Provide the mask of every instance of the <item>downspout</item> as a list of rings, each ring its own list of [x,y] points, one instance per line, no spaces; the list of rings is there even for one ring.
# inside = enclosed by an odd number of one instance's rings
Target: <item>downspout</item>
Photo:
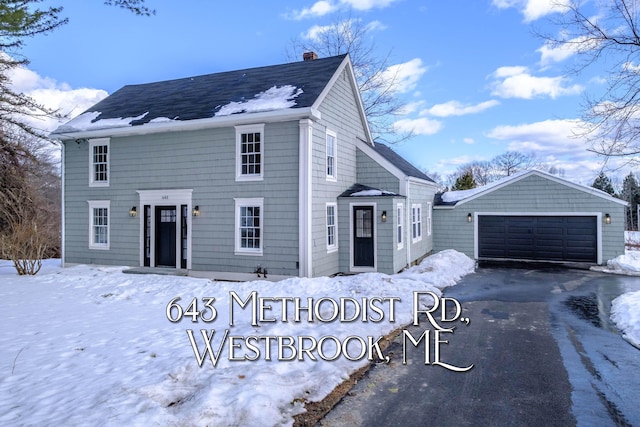
[[[59,140],[61,147],[61,165],[60,169],[61,173],[61,267],[65,267],[65,242],[66,238],[65,233],[65,144]]]
[[[299,137],[299,246],[299,277],[312,277],[312,270],[312,196],[312,128],[313,122],[309,119],[302,119],[299,123],[300,130]]]

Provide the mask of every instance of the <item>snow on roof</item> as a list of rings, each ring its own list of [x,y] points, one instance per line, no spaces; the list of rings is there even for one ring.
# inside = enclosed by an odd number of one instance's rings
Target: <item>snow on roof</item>
[[[622,204],[627,203],[616,198],[601,190],[583,184],[575,183],[543,171],[532,169],[518,172],[485,185],[468,190],[450,191],[446,192],[441,195],[442,202],[446,204],[455,204],[460,201],[468,199],[478,194],[486,192],[492,189],[500,187],[527,175],[535,174],[560,183],[564,184],[600,197],[612,200]]]
[[[522,171],[482,186],[477,187],[472,189],[466,190],[449,191],[442,194],[442,201],[446,203],[454,203],[468,198],[477,194],[498,186],[510,180],[514,179],[532,171]]]
[[[379,196],[388,195],[397,195],[396,193],[383,190],[373,189],[369,189],[371,190],[364,190],[353,193],[349,196],[354,197]]]
[[[237,113],[250,113],[270,111],[290,108],[296,105],[294,99],[304,92],[303,90],[290,85],[285,85],[280,87],[274,86],[267,90],[256,94],[253,99],[237,102],[230,102],[223,106],[217,106],[216,109],[220,109],[213,115],[218,116],[226,116]]]
[[[98,119],[102,112],[97,111],[83,113],[57,129],[57,132],[72,132],[93,130],[117,128],[132,126],[131,122],[142,119],[149,113],[147,112],[135,117]]]

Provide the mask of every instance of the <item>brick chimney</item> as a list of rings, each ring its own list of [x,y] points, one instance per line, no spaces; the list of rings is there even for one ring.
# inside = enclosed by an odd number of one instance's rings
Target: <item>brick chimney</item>
[[[311,52],[304,52],[303,55],[303,61],[310,61],[318,59],[318,55],[314,52],[310,51]]]

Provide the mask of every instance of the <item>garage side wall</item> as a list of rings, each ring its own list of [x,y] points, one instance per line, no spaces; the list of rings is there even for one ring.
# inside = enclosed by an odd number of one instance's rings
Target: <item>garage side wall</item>
[[[601,213],[601,223],[602,237],[601,242],[603,263],[624,253],[624,205],[615,202],[536,175],[532,175],[510,184],[467,202],[460,202],[453,208],[440,206],[433,210],[434,234],[433,244],[436,251],[453,248],[471,257],[475,256],[474,249],[475,245],[474,224],[467,221],[468,214],[473,215],[483,212],[502,213],[506,215],[527,213],[534,214],[571,213]],[[610,224],[604,223],[604,216],[608,213],[612,219]]]

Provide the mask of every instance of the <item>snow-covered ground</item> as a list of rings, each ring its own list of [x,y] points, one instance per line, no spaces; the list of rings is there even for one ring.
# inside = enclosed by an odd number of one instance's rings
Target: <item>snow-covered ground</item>
[[[640,348],[640,291],[636,291],[623,294],[612,301],[611,314],[611,318],[619,329],[621,330],[624,338],[636,347]],[[598,270],[610,273],[640,276],[640,232],[634,231],[625,231],[625,239],[627,247],[625,254],[608,261],[606,267],[602,268],[598,268]]]
[[[208,357],[199,368],[187,330],[191,330],[200,357],[206,348],[201,330],[214,331],[210,349],[216,354],[226,330],[234,336],[316,337],[334,337],[343,341],[352,336],[348,354],[354,358],[359,349],[358,337],[375,339],[412,321],[413,291],[431,291],[440,296],[440,289],[454,284],[464,275],[473,271],[474,261],[456,251],[443,251],[426,259],[421,265],[392,276],[374,273],[332,278],[290,279],[275,283],[264,281],[231,283],[184,277],[123,274],[122,268],[82,266],[60,269],[57,260],[49,260],[36,277],[18,277],[8,261],[0,261],[0,311],[2,315],[0,341],[0,425],[290,425],[294,414],[302,412],[304,401],[320,400],[355,370],[367,363],[367,355],[358,361],[349,361],[342,355],[335,361],[311,360],[310,355],[320,355],[318,351],[302,354],[304,361],[278,361],[277,342],[272,342],[270,360],[261,341],[227,341],[214,368]],[[245,300],[253,295],[264,298],[262,316],[252,320],[251,299],[245,310],[231,300],[231,293]],[[299,310],[301,321],[295,322],[294,297],[301,298],[299,307],[323,301],[317,313]],[[334,312],[332,301],[345,303],[344,321],[325,322]],[[174,323],[167,320],[180,315],[177,305],[167,313],[168,303],[177,296],[183,311],[183,320]],[[188,307],[193,298],[198,298],[198,321],[192,323]],[[333,338],[324,342],[323,353],[327,359],[336,353]],[[367,313],[361,312],[356,321],[346,321],[355,316],[355,302],[362,302],[365,297]],[[303,344],[308,349],[313,338],[306,338]],[[258,360],[233,361],[244,356]],[[284,349],[280,359],[292,355]],[[389,321],[393,305],[395,322]],[[260,355],[248,347],[255,344]],[[394,304],[389,296],[401,299]]]

